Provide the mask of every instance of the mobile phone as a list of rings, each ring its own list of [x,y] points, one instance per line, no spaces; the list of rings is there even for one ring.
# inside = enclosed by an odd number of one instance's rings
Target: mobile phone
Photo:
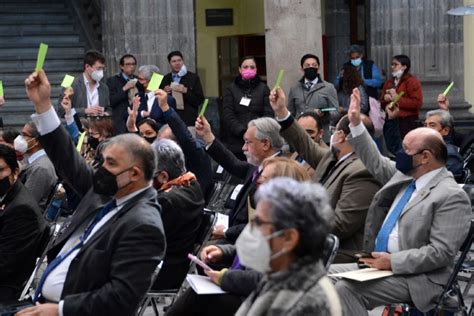
[[[205,270],[208,270],[213,271],[213,269],[211,268],[197,257],[191,254],[188,254],[188,258],[195,263],[201,267]]]
[[[373,258],[373,257],[370,252],[362,251],[355,253],[354,256],[355,257],[359,259],[366,258]]]

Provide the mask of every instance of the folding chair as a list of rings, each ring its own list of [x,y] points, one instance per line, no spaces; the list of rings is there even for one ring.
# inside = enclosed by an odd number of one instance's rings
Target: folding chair
[[[323,257],[326,270],[328,270],[330,265],[331,265],[336,255],[339,248],[339,241],[338,237],[332,234],[329,234],[326,239],[323,252]]]
[[[165,308],[169,308],[173,304],[175,299],[179,294],[183,288],[183,284],[180,289],[169,289],[156,291],[152,290],[148,291],[138,311],[138,316],[142,316],[149,305],[151,304],[155,315],[159,316],[158,305],[160,299],[171,298],[171,303]],[[217,220],[217,213],[208,209],[204,209],[202,215],[202,219],[194,245],[193,252],[194,255],[198,255],[203,248],[205,243],[211,236],[213,227]],[[196,272],[196,264],[191,261],[189,267],[188,274]]]

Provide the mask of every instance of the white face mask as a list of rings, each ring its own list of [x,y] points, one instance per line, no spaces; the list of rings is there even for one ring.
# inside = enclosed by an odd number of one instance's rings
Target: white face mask
[[[260,230],[256,227],[252,229],[250,224],[247,224],[242,232],[236,241],[236,246],[237,254],[242,265],[262,273],[266,273],[271,271],[270,262],[274,259],[287,252],[284,249],[272,255],[270,246],[268,241],[275,237],[281,235],[284,231],[277,231],[268,236],[263,236]]]
[[[103,70],[94,70],[91,75],[91,77],[94,81],[98,82],[102,79],[104,75]]]
[[[187,69],[185,65],[183,64],[180,70],[177,74],[179,77],[182,77],[186,75],[187,73]]]
[[[332,153],[336,156],[340,151],[341,150],[333,145],[335,145],[341,143],[341,141],[335,141],[334,138],[336,136],[337,132],[335,132],[335,133],[331,135],[330,140],[330,149]]]
[[[28,148],[28,143],[22,135],[18,135],[14,140],[14,149],[18,152],[22,154],[24,154],[27,152]]]
[[[392,71],[392,76],[398,78],[400,78],[403,74],[404,70],[400,69],[400,70],[393,72]]]

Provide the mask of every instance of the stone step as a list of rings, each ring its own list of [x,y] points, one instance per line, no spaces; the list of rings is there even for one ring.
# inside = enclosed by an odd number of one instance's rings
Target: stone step
[[[1,78],[0,78],[3,82],[5,93],[8,93],[9,87],[24,86],[24,81],[31,72],[18,72],[20,73],[2,74]],[[61,71],[57,72],[47,72],[48,79],[53,87],[55,85],[60,85],[64,77],[65,73],[66,72]],[[73,76],[77,76],[82,74],[82,69],[81,71],[69,72],[67,73]]]
[[[56,43],[63,43],[74,44],[79,43],[80,39],[79,35],[75,34],[68,34],[62,35],[64,34],[50,35],[25,35],[21,36],[15,35],[6,35],[0,34],[0,46],[7,43],[10,45],[15,45],[18,43],[35,43],[35,42],[39,43],[43,42],[49,45],[53,45]]]
[[[69,32],[75,32],[74,24],[70,20],[70,23],[58,24],[37,24],[15,25],[0,25],[0,34],[5,35],[15,35],[19,36],[26,35],[49,34],[57,34]]]
[[[40,40],[36,40],[38,41],[22,43],[24,42],[8,43],[3,43],[0,51],[2,51],[6,48],[20,49],[23,48],[35,48],[37,53],[37,51],[41,42],[43,42]],[[42,43],[48,44],[48,50],[55,47],[58,48],[66,47],[64,48],[77,47],[84,47],[84,44],[85,45],[83,41],[78,41],[80,42],[72,43],[64,43],[58,42],[51,44],[44,42]]]
[[[67,13],[67,9],[63,3],[18,3],[12,4],[14,3],[0,3],[0,12],[3,13]]]
[[[27,97],[24,86],[17,86],[13,87],[5,87],[4,91],[5,95],[5,99],[11,101],[19,99],[26,99]],[[62,87],[60,87],[60,82],[56,83],[51,83],[51,95],[54,97],[59,97],[60,94],[62,90]]]
[[[5,60],[28,59],[34,59],[36,60],[38,52],[39,45],[37,44],[30,47],[9,47],[7,48],[3,47],[0,50],[0,59]],[[81,54],[83,58],[84,51],[84,47],[78,44],[76,45],[70,45],[63,47],[59,47],[56,45],[50,46],[48,47],[47,58],[53,58],[51,59],[60,58],[68,59],[75,58]]]
[[[58,24],[67,22],[71,20],[71,17],[66,13],[6,13],[0,12],[0,24],[4,25],[17,24],[28,24],[32,21],[34,21],[34,24]]]
[[[83,68],[83,61],[78,59],[79,60],[71,60],[67,61],[61,60],[50,60],[46,59],[44,66],[44,70],[48,73],[49,72],[54,71],[66,73],[75,72],[80,72]],[[33,72],[36,66],[36,61],[19,61],[15,63],[8,62],[4,62],[0,60],[0,69],[2,69],[2,73]]]

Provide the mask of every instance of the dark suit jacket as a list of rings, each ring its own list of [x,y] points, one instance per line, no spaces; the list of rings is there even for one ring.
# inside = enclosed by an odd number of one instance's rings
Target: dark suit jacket
[[[188,71],[186,75],[181,78],[180,84],[184,85],[187,89],[187,93],[183,94],[184,110],[177,110],[178,113],[183,120],[187,126],[194,126],[197,115],[199,106],[204,102],[204,96],[200,80],[197,74]],[[170,85],[172,81],[172,74],[168,73],[164,78],[160,86],[161,90],[165,86]]]
[[[374,195],[380,189],[381,185],[369,172],[365,167],[357,155],[353,154],[344,160],[335,164],[334,169],[322,184],[328,192],[331,207],[334,209],[335,217],[335,224],[332,232],[340,239],[340,250],[361,250],[364,233],[364,227],[367,211]],[[281,134],[285,139],[304,159],[309,165],[315,169],[313,181],[320,182],[329,170],[331,163],[337,161],[329,149],[321,147],[313,141],[302,127],[291,116],[288,120],[281,122],[282,126]]]
[[[236,176],[245,180],[241,189],[236,199],[235,204],[229,215],[229,227],[225,234],[226,239],[233,244],[245,226],[248,222],[248,202],[249,196],[252,200],[256,189],[256,181],[252,181],[253,174],[257,167],[246,162],[244,162],[235,157],[219,140],[215,139],[212,145],[208,149],[208,154],[228,172]]]
[[[88,104],[87,96],[87,92],[83,75],[83,72],[75,77],[72,87],[74,91],[72,98],[72,106],[80,116],[84,116],[84,111]],[[112,110],[110,106],[109,91],[107,84],[102,80],[98,88],[99,100],[99,105],[105,108],[105,112],[112,113]],[[63,118],[65,113],[61,105],[64,94],[61,92],[57,105],[57,111],[60,118]]]
[[[155,99],[152,108],[149,114],[149,118],[151,118],[157,122],[158,122],[160,126],[164,125],[165,121],[163,117],[163,113],[160,107],[156,98]],[[137,123],[144,119],[141,114],[142,111],[148,111],[148,107],[147,102],[148,98],[145,92],[139,92],[138,95],[140,99],[140,103],[138,111],[137,119]],[[175,99],[171,96],[168,96],[167,99],[168,105],[173,108],[176,108],[176,103]]]
[[[112,115],[114,123],[115,131],[116,135],[128,132],[127,131],[126,126],[126,121],[128,117],[128,113],[127,109],[129,106],[128,91],[123,91],[123,88],[127,81],[122,75],[122,73],[120,73],[107,79],[107,84],[109,91],[110,105],[112,109]]]
[[[64,315],[133,315],[151,283],[152,273],[164,255],[165,247],[164,233],[160,215],[160,210],[155,189],[150,187],[125,203],[121,210],[102,226],[81,249],[69,268],[61,297],[64,301]],[[59,236],[48,252],[48,259],[53,260],[75,230],[83,223],[91,220],[110,198],[96,194],[92,191],[92,170],[77,152],[71,139],[63,127],[59,126],[56,130],[40,137],[40,141],[57,170],[59,176],[67,182],[82,199],[78,206],[69,224]]]
[[[158,191],[158,200],[162,208],[162,216],[164,228],[166,232],[166,238],[167,248],[166,253],[161,270],[155,283],[152,289],[175,289],[180,287],[185,278],[189,268],[190,264],[187,254],[193,252],[193,248],[202,219],[201,215],[204,207],[204,199],[199,185],[197,181],[193,181],[189,186],[176,186],[166,191]]]
[[[34,267],[36,258],[39,254],[40,250],[40,242],[47,225],[41,214],[40,208],[29,192],[26,190],[21,182],[17,180],[10,190],[1,204],[0,217],[0,303],[19,298],[22,288],[30,275]]]

